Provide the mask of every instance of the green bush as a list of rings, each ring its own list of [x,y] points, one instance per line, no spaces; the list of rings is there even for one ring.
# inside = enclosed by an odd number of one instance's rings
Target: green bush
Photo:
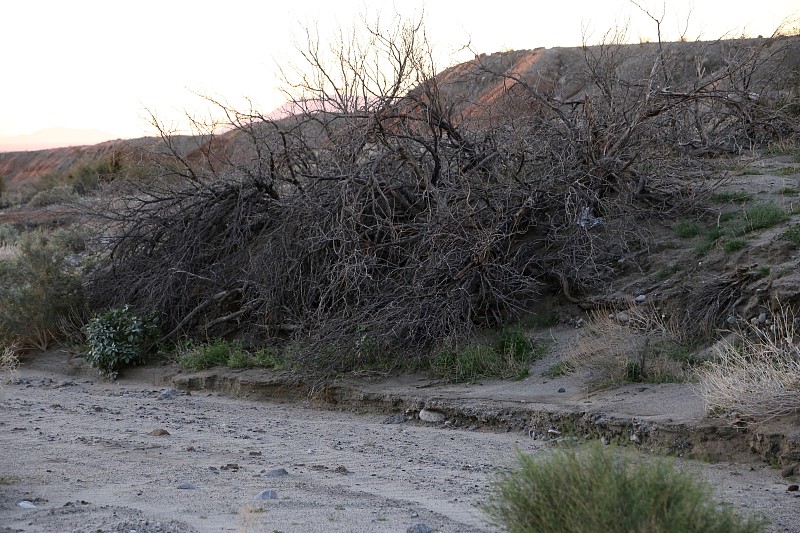
[[[697,236],[700,232],[700,228],[698,224],[694,222],[688,221],[681,221],[677,223],[673,226],[677,236],[681,238],[691,238]]]
[[[747,230],[751,231],[768,228],[785,221],[789,219],[789,215],[780,207],[773,203],[763,203],[754,205],[749,208],[745,211],[745,216],[747,223]]]
[[[800,224],[795,224],[785,231],[782,237],[791,243],[795,246],[800,246]]]
[[[73,190],[72,186],[63,185],[65,186],[58,186],[40,191],[33,196],[27,204],[33,207],[42,207],[54,204],[67,202],[76,199],[77,197]]]
[[[543,460],[519,454],[519,468],[498,478],[494,483],[493,497],[484,509],[493,521],[510,533],[579,533],[590,532],[627,533],[631,532],[688,533],[739,533],[763,531],[764,521],[754,518],[742,519],[728,506],[721,506],[711,496],[710,488],[695,481],[690,474],[677,470],[664,460],[635,460],[628,454],[615,454],[608,449],[593,446],[587,450],[563,450]]]
[[[735,238],[727,241],[723,244],[723,249],[725,253],[729,254],[740,250],[746,246],[747,242],[745,239]]]
[[[32,347],[43,350],[59,337],[59,325],[61,318],[75,313],[82,314],[85,310],[85,301],[78,271],[66,261],[68,253],[49,236],[40,232],[32,232],[22,236],[17,244],[17,254],[0,262],[0,336],[4,341],[17,342],[23,347]]]
[[[142,363],[155,345],[158,338],[158,330],[153,320],[138,314],[127,305],[112,309],[94,317],[86,326],[87,340],[90,348],[85,357],[93,367],[98,368],[101,374],[111,379],[115,379],[122,368]]]
[[[16,243],[20,236],[20,235],[16,228],[10,224],[4,223],[0,225],[0,245],[11,245]]]
[[[211,343],[198,346],[193,348],[186,354],[180,357],[179,364],[183,367],[189,370],[196,371],[202,370],[216,366],[227,366],[242,367],[234,365],[241,365],[244,357],[246,357],[239,343],[233,343],[222,340],[218,340]],[[233,365],[229,364],[233,361]]]
[[[459,350],[451,345],[446,345],[434,355],[430,362],[430,372],[449,381],[474,381],[484,378],[519,378],[527,375],[529,365],[544,354],[543,346],[534,347],[523,331],[517,328],[506,328],[498,333],[496,342],[492,345],[478,344],[471,344]]]

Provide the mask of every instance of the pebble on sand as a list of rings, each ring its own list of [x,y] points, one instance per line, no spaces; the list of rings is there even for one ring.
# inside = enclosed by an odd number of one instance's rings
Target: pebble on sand
[[[273,500],[278,498],[276,491],[270,489],[261,491],[256,497],[255,500]]]

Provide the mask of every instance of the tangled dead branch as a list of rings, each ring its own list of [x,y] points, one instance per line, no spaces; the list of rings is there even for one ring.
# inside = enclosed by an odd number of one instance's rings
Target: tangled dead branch
[[[106,255],[90,281],[94,305],[102,307],[125,303],[161,316],[169,335],[222,336],[235,333],[273,342],[292,336],[304,342],[306,356],[349,351],[365,344],[403,355],[423,354],[445,339],[468,340],[479,328],[498,326],[512,320],[544,291],[568,287],[572,299],[601,286],[619,270],[622,259],[635,258],[648,244],[640,219],[673,216],[694,207],[699,196],[685,170],[689,155],[675,149],[676,140],[663,132],[667,122],[673,132],[684,128],[699,104],[711,101],[705,81],[687,92],[652,87],[652,78],[628,80],[616,71],[612,56],[585,57],[590,79],[602,90],[585,93],[578,103],[561,99],[557,82],[548,90],[512,70],[494,74],[497,80],[511,79],[516,84],[499,95],[494,110],[474,121],[468,117],[477,103],[457,99],[445,75],[434,75],[422,27],[416,22],[388,32],[373,26],[368,47],[342,36],[330,63],[316,40],[309,38],[304,74],[289,84],[300,92],[289,107],[293,114],[278,119],[212,102],[225,112],[232,132],[210,139],[194,157],[175,157],[171,177],[112,198],[94,214],[107,223]],[[327,372],[338,370],[336,355],[323,363]]]

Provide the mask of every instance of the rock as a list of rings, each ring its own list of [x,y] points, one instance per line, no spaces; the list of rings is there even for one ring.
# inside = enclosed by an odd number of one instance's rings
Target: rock
[[[284,477],[289,475],[288,471],[284,468],[276,468],[278,469],[273,469],[265,472],[261,475],[264,477],[274,478],[279,477]]]
[[[765,312],[761,312],[757,318],[758,323],[761,324],[765,324],[767,320],[767,316]]]
[[[420,420],[431,423],[440,423],[444,421],[446,417],[445,417],[444,413],[438,411],[427,409],[422,409],[419,413]]]
[[[640,303],[642,303],[646,301],[646,295],[642,294],[641,294],[637,296],[636,295],[635,302]]]
[[[565,393],[566,391],[566,389],[562,387],[558,389],[558,393]]]
[[[405,423],[407,420],[406,416],[402,413],[397,413],[386,418],[382,423],[385,424],[398,424]]]
[[[434,529],[426,524],[421,523],[417,523],[407,528],[406,533],[435,533],[435,529]]]
[[[781,474],[782,477],[787,478],[793,475],[797,472],[798,472],[798,464],[792,464],[782,469]]]
[[[334,470],[335,473],[342,474],[347,474],[349,473],[348,469],[344,466],[340,465],[341,466],[337,466]]]
[[[737,318],[735,316],[731,315],[726,318],[726,322],[731,325],[735,324],[737,322]]]
[[[178,394],[178,391],[174,389],[168,388],[170,389],[165,389],[161,391],[158,395],[156,399],[159,400],[163,400],[168,399]]]
[[[177,485],[177,489],[186,490],[195,490],[196,486],[190,483],[186,482],[182,482]]]
[[[261,491],[256,497],[255,500],[273,500],[278,498],[276,491],[270,489]]]
[[[623,311],[620,312],[616,314],[616,319],[621,322],[625,323],[629,322],[630,318],[627,312]]]
[[[640,444],[641,443],[641,439],[640,438],[636,433],[632,433],[630,437],[630,441],[636,443],[636,444]]]
[[[608,437],[604,436],[602,436],[600,440],[600,442],[604,445],[609,445],[611,441],[610,440]]]
[[[798,491],[798,490],[800,487],[796,484],[792,484],[787,487],[787,491],[791,492]]]
[[[27,509],[36,509],[37,507],[35,504],[27,500],[22,500],[24,501],[20,501],[17,505],[22,508]]]
[[[158,428],[148,433],[148,435],[153,436],[169,436],[170,434],[167,430],[160,428]]]

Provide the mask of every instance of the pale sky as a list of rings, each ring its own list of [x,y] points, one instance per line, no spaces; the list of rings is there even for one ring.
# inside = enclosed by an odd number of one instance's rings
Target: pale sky
[[[303,25],[318,25],[322,36],[341,25],[348,26],[368,5],[370,14],[380,10],[386,18],[397,10],[410,16],[425,9],[429,37],[433,40],[440,68],[472,58],[474,52],[459,50],[469,41],[474,51],[489,53],[501,50],[580,45],[584,28],[588,30],[590,43],[598,42],[610,27],[627,24],[629,40],[654,39],[656,25],[627,0],[494,0],[477,3],[464,0],[405,0],[395,2],[375,0],[294,0],[287,2],[231,0],[0,0],[0,45],[3,75],[0,84],[0,136],[27,134],[49,127],[92,128],[106,131],[116,137],[138,137],[155,133],[146,120],[146,107],[168,122],[179,124],[184,111],[200,113],[209,108],[193,92],[207,94],[237,103],[247,96],[266,113],[284,103],[277,87],[276,65],[292,53],[292,36],[301,35]],[[712,39],[725,35],[770,35],[783,20],[800,17],[800,0],[640,0],[640,4],[658,15],[665,9],[663,39],[676,41],[687,26],[686,37]]]

